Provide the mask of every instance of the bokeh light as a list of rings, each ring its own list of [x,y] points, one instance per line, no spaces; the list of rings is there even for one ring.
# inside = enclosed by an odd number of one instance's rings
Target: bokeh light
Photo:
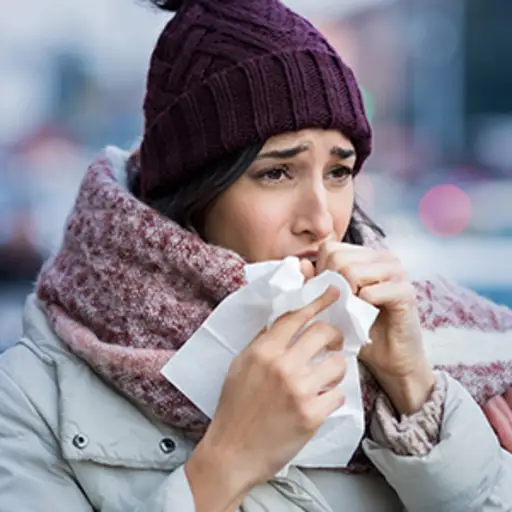
[[[467,227],[471,218],[472,212],[472,206],[470,197],[461,189],[455,185],[447,184],[432,187],[422,198],[419,205],[419,215],[423,224],[432,234],[445,237],[455,236],[463,232]]]
[[[361,85],[361,91],[366,114],[370,123],[372,122],[374,117],[375,109],[374,101],[372,95],[368,89]]]

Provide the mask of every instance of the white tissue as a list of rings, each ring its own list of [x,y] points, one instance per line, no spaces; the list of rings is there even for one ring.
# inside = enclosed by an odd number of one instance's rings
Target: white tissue
[[[343,406],[333,413],[291,463],[303,467],[346,467],[364,434],[364,418],[357,358],[360,347],[369,341],[369,331],[378,313],[377,309],[353,295],[350,287],[344,278],[335,272],[325,271],[305,283],[298,258],[290,257],[280,261],[271,261],[249,265],[245,268],[248,285],[227,297],[215,310],[187,342],[168,362],[162,370],[164,377],[183,393],[211,419],[214,415],[220,396],[222,386],[232,361],[264,327],[271,325],[282,314],[303,307],[317,298],[332,284],[341,290],[340,298],[314,319],[329,323],[340,330],[345,338],[343,352],[347,362],[347,373],[341,385],[346,398]]]

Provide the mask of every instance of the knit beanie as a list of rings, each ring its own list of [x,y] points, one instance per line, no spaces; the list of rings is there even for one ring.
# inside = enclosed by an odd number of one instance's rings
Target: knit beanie
[[[140,150],[141,178],[141,194],[143,198],[158,198],[173,192],[199,174],[208,172],[209,164],[233,152],[265,141],[275,135],[310,128],[337,129],[352,142],[356,151],[355,171],[358,171],[371,150],[371,130],[365,113],[361,94],[353,73],[327,41],[309,22],[286,7],[278,0],[160,0],[161,8],[176,12],[159,37],[151,58],[147,81],[147,91],[144,103],[145,128]]]

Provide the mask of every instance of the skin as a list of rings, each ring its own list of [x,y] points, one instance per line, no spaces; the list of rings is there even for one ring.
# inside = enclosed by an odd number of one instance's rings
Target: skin
[[[485,414],[495,431],[500,441],[502,447],[509,452],[512,453],[512,387],[510,387],[508,391],[502,396],[497,396],[490,400],[483,408]]]
[[[279,259],[308,250],[317,250],[321,242],[341,240],[348,227],[354,200],[354,187],[351,174],[355,161],[354,147],[346,137],[335,131],[306,130],[272,137],[265,145],[256,160],[241,178],[219,197],[209,213],[205,225],[205,235],[208,242],[234,250],[250,262]],[[308,150],[284,159],[271,155],[276,152],[286,152],[295,148]],[[340,159],[339,152],[345,152],[348,158]]]
[[[279,259],[292,255],[300,256],[302,270],[307,280],[326,269],[338,272],[345,277],[357,295],[381,310],[371,332],[372,343],[362,349],[359,357],[378,380],[400,414],[409,414],[420,409],[430,395],[436,379],[422,349],[421,330],[415,300],[415,293],[399,260],[390,253],[341,243],[349,224],[354,202],[354,186],[352,172],[356,157],[352,143],[339,132],[311,129],[269,138],[259,156],[242,177],[220,196],[206,217],[205,234],[209,242],[236,251],[249,262]],[[339,385],[345,374],[345,362],[341,354],[342,334],[327,324],[313,323],[293,344],[289,343],[310,319],[338,298],[338,290],[329,290],[321,298],[301,310],[285,315],[259,336],[234,360],[227,377],[217,411],[204,437],[185,466],[198,511],[235,511],[246,494],[255,485],[268,480],[299,452],[329,415],[344,402]],[[316,355],[326,347],[331,354],[320,363],[314,363]]]

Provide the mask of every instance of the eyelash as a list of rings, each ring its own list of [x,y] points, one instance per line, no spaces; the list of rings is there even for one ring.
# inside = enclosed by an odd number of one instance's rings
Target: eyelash
[[[280,179],[273,179],[269,177],[272,173],[279,172],[285,174],[288,179],[292,177],[289,174],[289,170],[287,166],[277,166],[272,168],[264,170],[256,174],[256,179],[273,183],[277,183],[281,181]],[[353,170],[346,166],[339,166],[331,169],[330,172],[337,171],[343,171],[343,176],[334,179],[340,181],[345,181],[348,177],[353,176]]]

